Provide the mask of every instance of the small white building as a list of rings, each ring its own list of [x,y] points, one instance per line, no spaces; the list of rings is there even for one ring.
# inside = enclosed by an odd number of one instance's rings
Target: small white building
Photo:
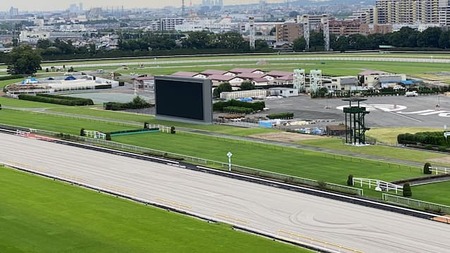
[[[273,96],[278,96],[289,97],[298,96],[298,90],[293,88],[290,88],[280,87],[278,88],[270,88],[269,91],[270,95]]]
[[[338,77],[331,77],[330,82],[323,82],[324,87],[325,87],[330,91],[347,90],[354,90],[356,86],[357,87],[359,83],[357,77],[355,76],[342,76]]]
[[[399,83],[403,81],[406,81],[406,75],[404,74],[394,74],[386,72],[380,71],[375,71],[367,70],[358,74],[358,79],[362,82],[363,86],[370,88],[378,87],[379,88],[382,84],[389,83]]]

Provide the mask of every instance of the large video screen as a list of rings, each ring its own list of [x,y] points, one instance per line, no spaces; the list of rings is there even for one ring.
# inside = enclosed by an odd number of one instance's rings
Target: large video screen
[[[163,119],[187,121],[200,121],[208,123],[212,123],[212,102],[211,81],[206,79],[164,76],[155,77],[155,94],[156,114],[157,118]]]

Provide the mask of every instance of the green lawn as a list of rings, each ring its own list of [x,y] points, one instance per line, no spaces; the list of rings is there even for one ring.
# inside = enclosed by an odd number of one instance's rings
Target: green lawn
[[[38,112],[20,111],[8,109],[2,109],[0,112],[0,123],[9,125],[13,125],[38,129],[46,130],[61,133],[67,133],[77,135],[80,133],[80,129],[84,128],[87,130],[93,130],[107,132],[137,128],[135,126],[119,123],[104,122],[102,121],[79,118],[73,118],[61,116],[44,114]]]
[[[445,182],[437,183],[436,183],[412,187],[412,190],[413,198],[429,202],[437,203],[445,205],[450,206],[450,198],[448,194],[450,191],[450,181]]]
[[[64,252],[134,252],[227,252],[310,252],[303,249],[233,230],[229,226],[222,224],[212,224],[178,214],[120,199],[66,184],[45,179],[32,175],[0,167],[0,184],[3,188],[0,192],[0,247],[2,253],[29,252],[57,253]]]
[[[229,151],[233,152],[233,160],[235,164],[314,179],[344,184],[348,174],[352,174],[357,177],[373,177],[389,181],[420,176],[420,168],[411,168],[374,161],[369,161],[356,158],[313,152],[291,148],[284,148],[271,145],[240,141],[210,136],[179,132],[174,135],[161,133],[157,133],[121,136],[112,138],[115,141],[140,146],[213,160],[227,162],[225,154]],[[107,122],[88,119],[66,117],[32,112],[3,109],[0,113],[0,123],[35,128],[78,135],[81,128],[106,132],[137,128],[129,124]],[[237,130],[224,130],[231,127],[217,126],[208,126],[222,128],[217,131],[230,132],[241,135],[258,132],[267,130],[257,130],[237,128]]]
[[[286,174],[341,184],[345,184],[348,175],[352,174],[356,177],[364,177],[375,178],[388,181],[421,176],[420,168],[414,168],[375,161],[366,160],[350,157],[315,152],[292,148],[226,139],[201,135],[185,133],[170,134],[164,133],[153,133],[147,134],[120,136],[114,137],[112,140],[133,145],[137,145],[170,152],[213,160],[227,162],[226,154],[230,150],[233,154],[233,163],[237,165],[246,166]]]
[[[396,147],[387,146],[379,145],[374,145],[357,147],[343,144],[342,140],[338,138],[325,138],[306,140],[300,141],[297,143],[301,144],[337,150],[341,150],[359,154],[372,155],[383,157],[405,160],[408,160],[423,163],[431,159],[440,158],[444,157],[447,155],[433,152]],[[404,128],[404,132],[408,132],[407,128]],[[385,131],[389,132],[388,130]]]

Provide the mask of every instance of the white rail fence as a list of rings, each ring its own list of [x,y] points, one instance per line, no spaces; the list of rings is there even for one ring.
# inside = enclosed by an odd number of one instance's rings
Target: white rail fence
[[[398,185],[388,182],[377,179],[361,178],[353,178],[353,186],[360,185],[360,187],[367,186],[371,189],[373,187],[374,187],[376,191],[387,191],[394,190],[396,194],[400,191],[403,191],[403,186]]]
[[[435,167],[431,167],[430,170],[432,173],[433,174],[439,175],[440,174],[450,174],[450,168],[443,168]]]
[[[450,214],[450,206],[443,205],[435,203],[418,200],[391,194],[383,193],[382,195],[382,199],[387,202],[401,205],[410,207],[415,209],[419,209],[432,212]]]

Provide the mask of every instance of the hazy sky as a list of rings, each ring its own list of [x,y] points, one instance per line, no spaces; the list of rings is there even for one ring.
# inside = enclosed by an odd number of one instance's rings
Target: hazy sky
[[[117,7],[124,6],[124,8],[160,8],[166,6],[181,6],[182,0],[0,0],[0,12],[8,11],[12,6],[21,10],[25,11],[38,10],[36,11],[49,10],[63,10],[68,8],[72,4],[82,3],[84,9],[88,9],[92,7]],[[258,3],[260,0],[224,0],[224,4],[227,5],[242,3]],[[189,0],[185,0],[185,5],[188,7],[191,1],[193,5],[200,4],[202,0]],[[284,0],[267,0],[268,3],[284,2]]]

